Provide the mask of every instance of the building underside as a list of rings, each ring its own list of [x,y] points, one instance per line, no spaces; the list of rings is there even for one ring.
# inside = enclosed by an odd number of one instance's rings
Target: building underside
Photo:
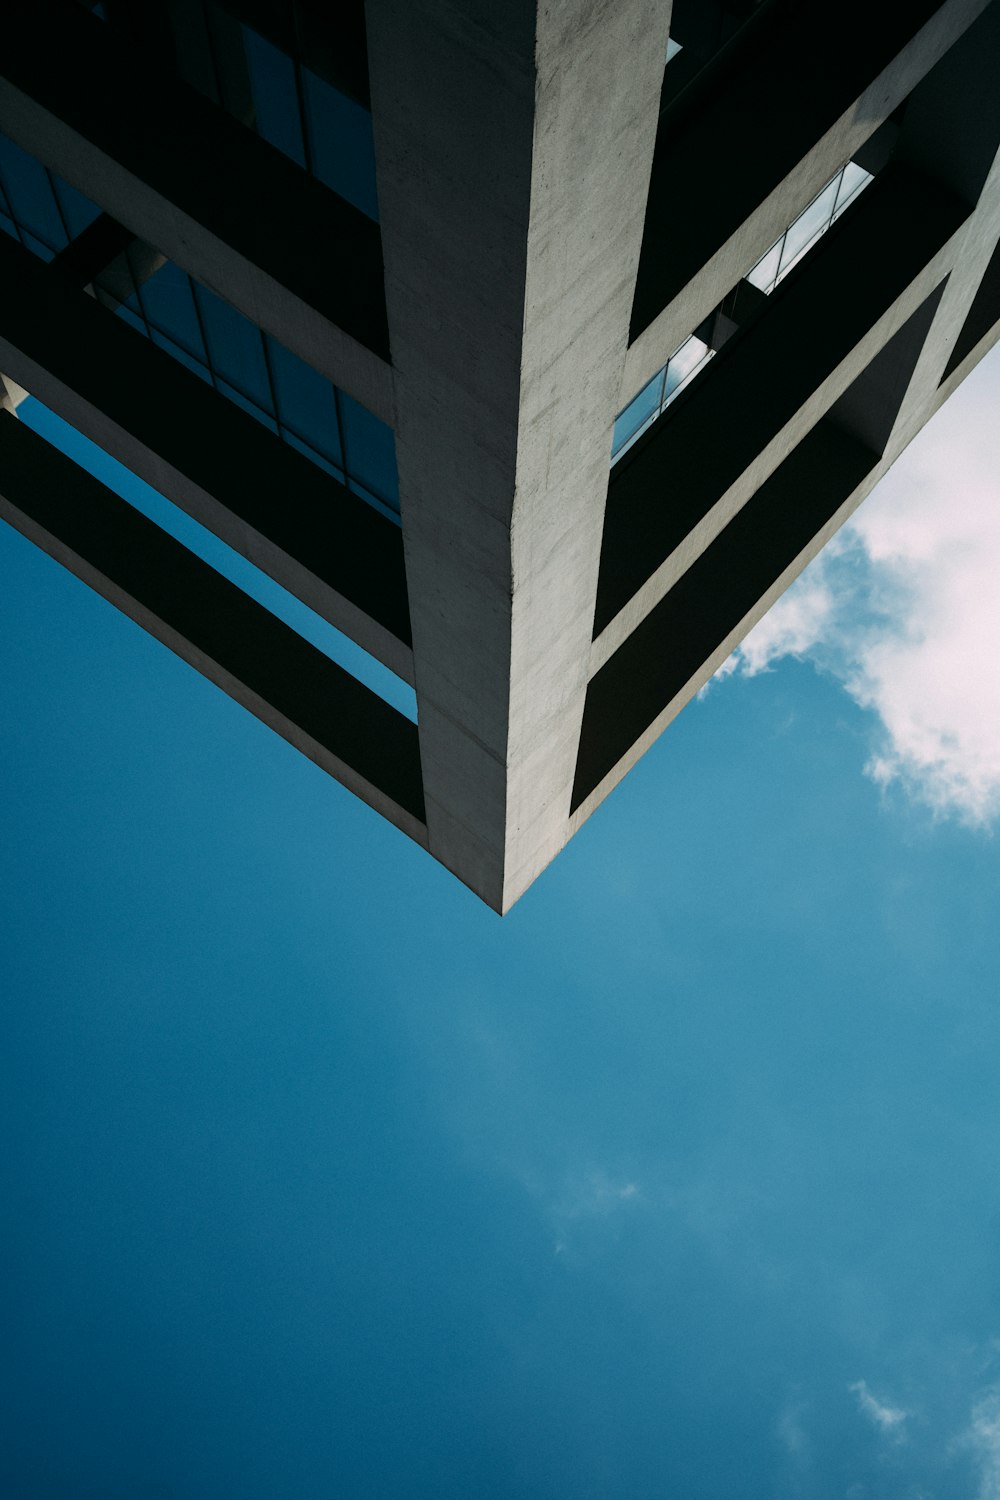
[[[0,514],[395,824],[500,912],[509,908],[865,497],[909,441],[1000,335],[1000,0],[843,0],[837,8],[786,0],[371,0],[332,7],[310,0],[118,0],[98,5],[36,0],[6,16],[0,60]],[[414,689],[416,722],[17,418],[28,392]]]

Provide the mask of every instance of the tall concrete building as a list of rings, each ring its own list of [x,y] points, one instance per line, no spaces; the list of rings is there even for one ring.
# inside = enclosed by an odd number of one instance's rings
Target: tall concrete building
[[[5,14],[0,59],[0,298],[0,514],[397,825],[500,912],[515,901],[847,517],[1000,333],[1000,0],[477,0],[338,0],[33,0]],[[415,689],[416,723],[17,419],[27,391]]]

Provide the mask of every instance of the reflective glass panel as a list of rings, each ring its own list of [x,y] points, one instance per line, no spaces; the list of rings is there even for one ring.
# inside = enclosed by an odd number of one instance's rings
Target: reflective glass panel
[[[268,411],[272,410],[272,398],[260,330],[231,306],[199,284],[194,282],[194,290],[208,348],[209,363],[215,374],[237,389],[260,409]]]
[[[662,368],[619,415],[614,425],[612,452],[617,453],[641,431],[660,411],[664,374]]]
[[[839,187],[835,211],[835,216],[839,216],[853,199],[872,179],[872,175],[854,162],[849,162],[844,169]]]
[[[206,366],[173,340],[156,328],[148,330],[148,334],[154,344],[169,353],[177,361],[196,373],[208,383],[212,377]],[[137,324],[143,332],[147,332],[147,328],[141,321],[129,319],[133,327]]]
[[[323,182],[374,220],[378,221],[372,117],[369,111],[303,67],[301,74],[313,172]]]
[[[336,406],[332,386],[317,372],[272,338],[266,337],[267,351],[277,404],[277,413],[282,425],[295,434],[306,444],[339,468],[343,463]]]
[[[345,467],[349,476],[357,480],[397,512],[399,503],[394,434],[389,427],[343,392],[337,392],[337,399],[340,416]]]
[[[707,358],[710,352],[708,345],[693,334],[673,355],[667,365],[664,387],[664,402],[668,401]]]
[[[197,361],[204,364],[208,361],[189,278],[173,262],[166,262],[140,287],[140,308],[151,326],[167,336],[172,343],[178,345]]]
[[[286,444],[308,458],[319,467],[342,483],[346,482],[343,470],[330,462],[308,444],[299,439],[296,435],[287,428],[283,426],[281,434]]]
[[[302,132],[295,66],[291,58],[247,26],[242,27],[257,130],[265,140],[303,167],[307,164]]]
[[[0,176],[13,217],[21,228],[28,232],[50,250],[61,250],[69,242],[46,170],[37,160],[24,152],[6,137],[0,136]]]
[[[278,428],[277,423],[271,414],[246,397],[238,390],[222,379],[216,379],[216,386],[220,393],[226,396],[232,403],[248,413],[277,436]]]
[[[24,246],[45,263],[51,262],[57,252],[51,247],[26,231],[22,230],[21,236]]]
[[[98,281],[103,305],[270,430],[378,509],[398,519],[399,506],[394,433],[389,427],[274,340],[267,340],[258,326],[147,246],[134,241],[127,254],[135,288],[123,303],[116,300],[123,289],[118,275]],[[0,230],[16,238],[46,263],[68,243],[58,207],[64,203],[67,219],[84,229],[100,210],[45,171],[41,164],[0,136],[0,159],[9,172],[0,182]],[[19,217],[22,203],[32,223],[45,223],[49,239],[42,239]]]
[[[115,310],[116,315],[129,325],[145,336],[149,336],[148,326],[143,318],[127,303],[122,303]],[[185,355],[186,360],[191,358]]]
[[[70,238],[74,238],[85,230],[101,214],[99,207],[60,178],[53,176],[52,181],[62,218],[69,232]]]
[[[835,177],[789,227],[786,233],[778,275],[779,280],[816,237],[828,227],[831,221],[841,174]]]
[[[767,252],[747,276],[746,280],[761,291],[768,292],[773,288],[778,272],[784,240],[784,234]]]

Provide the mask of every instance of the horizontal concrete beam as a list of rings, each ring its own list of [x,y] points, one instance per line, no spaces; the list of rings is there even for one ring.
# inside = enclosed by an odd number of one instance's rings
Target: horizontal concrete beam
[[[58,273],[5,235],[0,237],[0,369],[39,399],[406,680],[413,681],[401,529],[184,367]]]
[[[607,437],[624,361],[669,18],[663,0],[369,0],[367,15],[379,191],[398,408],[397,443],[430,851],[497,910],[507,910],[563,844],[588,670],[601,523],[611,451]]]
[[[964,324],[960,329],[933,400],[933,409],[937,409],[1000,338],[1000,244],[994,250],[970,307]]]
[[[898,417],[901,441],[908,441],[926,420],[941,382],[989,332],[1000,313],[1000,260],[996,251],[1000,234],[1000,91],[996,86],[997,61],[1000,56],[1000,5],[993,5],[972,25],[918,89],[908,104],[896,156],[926,170],[976,202],[975,210],[962,232],[945,292]]]
[[[7,412],[0,412],[0,516],[76,575],[416,841],[426,844],[417,727],[332,661]]]
[[[0,61],[0,129],[146,241],[219,294],[383,420],[394,421],[379,226],[189,87],[150,66],[147,56],[70,0],[32,0],[5,13]]]
[[[661,418],[612,471],[606,510],[592,668],[595,672],[729,522],[781,460],[857,376],[875,352],[948,272],[968,208],[953,192],[915,169],[889,168],[763,306],[754,320],[719,353],[703,377]]]
[[[567,838],[573,837],[619,783],[647,752],[673,720],[709,681],[748,633],[767,613],[786,590],[850,517],[887,471],[892,460],[887,458],[877,466],[861,445],[852,444],[858,459],[859,476],[854,487],[833,515],[775,580],[753,607],[719,643],[683,686],[660,710],[610,768],[601,773],[596,758],[578,784],[578,801],[569,820]],[[601,777],[584,793],[584,787],[596,773]],[[850,484],[850,474],[846,465],[840,477]],[[802,476],[805,484],[811,483],[812,476]],[[863,472],[869,461],[873,466]]]
[[[867,0],[847,0],[836,8],[802,5],[759,38],[759,54],[718,94],[706,89],[702,108],[671,132],[669,110],[661,123],[653,169],[628,356],[619,400],[622,408],[753,265],[847,159],[851,159],[985,9],[989,0],[888,0],[874,9]]]
[[[590,681],[574,794],[573,832],[710,677],[859,504],[903,448],[891,408],[902,406],[944,286],[942,280],[887,338],[883,335],[867,363],[833,405],[807,432],[750,499]]]
[[[612,774],[651,725],[672,707],[675,713],[690,696],[703,664],[752,612],[759,599],[877,464],[878,456],[827,419],[813,428],[702,555],[628,637],[590,681],[581,735],[573,800],[574,811]]]

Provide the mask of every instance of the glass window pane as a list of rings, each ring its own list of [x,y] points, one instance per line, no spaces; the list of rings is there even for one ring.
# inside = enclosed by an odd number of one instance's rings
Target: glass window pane
[[[208,361],[214,372],[240,391],[259,408],[272,413],[272,399],[260,330],[229,305],[197,283],[193,283],[208,345]]]
[[[259,422],[277,435],[277,424],[273,417],[256,403],[249,399],[240,391],[223,380],[217,380],[217,389],[234,404],[251,415]]]
[[[74,238],[83,232],[102,213],[99,207],[60,178],[54,175],[51,180],[62,216],[69,230],[70,236]]]
[[[115,309],[116,315],[129,325],[145,336],[149,337],[149,331],[143,318],[127,303],[122,303]]]
[[[57,252],[47,244],[38,239],[34,235],[22,230],[22,236],[25,246],[35,255],[45,263],[51,262]]]
[[[356,481],[348,480],[348,486],[351,491],[365,500],[382,514],[399,525],[400,519],[398,504],[389,505]]]
[[[242,27],[257,129],[261,136],[301,166],[306,166],[294,62],[288,56],[247,26]]]
[[[287,445],[308,458],[320,468],[341,482],[345,484],[345,476],[343,470],[331,463],[307,443],[303,442],[293,433],[285,429],[281,435]]]
[[[849,162],[844,169],[836,203],[835,216],[839,216],[853,199],[872,179],[872,175],[854,162]]]
[[[779,271],[779,279],[790,269],[791,265],[821,232],[829,227],[842,174],[838,174],[792,224],[786,232]]]
[[[773,288],[778,272],[784,240],[783,235],[768,251],[748,274],[745,279],[758,289],[764,292],[768,292]]]
[[[321,375],[272,338],[267,337],[267,349],[275,391],[280,421],[313,449],[317,450],[340,469],[343,463],[336,408],[332,387]]]
[[[206,366],[173,340],[156,329],[152,329],[151,334],[152,343],[170,353],[173,358],[198,375],[205,381],[210,381],[210,374]]]
[[[378,219],[372,120],[370,112],[304,67],[301,71],[313,170],[319,179],[374,220]]]
[[[399,506],[394,434],[393,430],[343,392],[338,392],[337,397],[340,415],[345,468],[349,476],[356,479],[397,511]]]
[[[61,250],[67,243],[67,238],[46,171],[39,162],[19,148],[6,137],[0,136],[0,175],[13,216],[19,225],[51,250]]]
[[[709,353],[708,345],[692,334],[671,358],[667,365],[664,389],[664,402],[668,400],[677,393],[681,385],[691,376],[707,357]]]
[[[139,295],[142,310],[150,324],[183,348],[194,358],[204,364],[207,359],[188,276],[172,262],[166,262],[141,285]]]
[[[661,369],[619,415],[614,424],[612,448],[612,456],[616,455],[653,420],[660,410],[664,375],[665,371]]]

